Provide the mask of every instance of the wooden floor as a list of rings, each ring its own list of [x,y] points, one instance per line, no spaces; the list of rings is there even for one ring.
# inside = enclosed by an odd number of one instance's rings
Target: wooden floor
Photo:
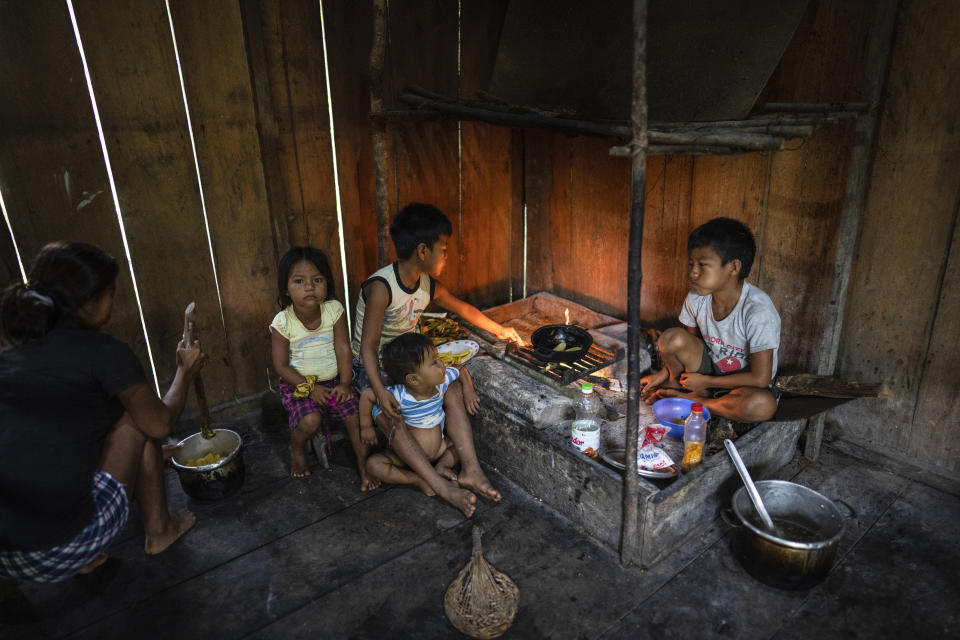
[[[135,512],[109,563],[91,575],[54,585],[5,585],[0,638],[442,638],[461,637],[445,618],[441,601],[448,584],[470,557],[472,524],[483,525],[485,558],[520,585],[520,611],[506,638],[935,638],[960,637],[960,500],[953,484],[940,482],[937,488],[850,455],[850,445],[827,446],[818,463],[792,462],[781,475],[851,504],[858,514],[849,521],[836,566],[825,582],[805,592],[781,591],[756,582],[740,568],[729,549],[727,526],[721,521],[651,570],[621,569],[617,555],[574,530],[560,516],[491,470],[492,477],[505,496],[501,504],[484,503],[470,522],[439,500],[402,487],[361,493],[345,446],[336,449],[331,471],[315,468],[312,478],[298,481],[287,477],[286,432],[281,426],[260,427],[258,414],[233,425],[244,436],[247,479],[239,496],[210,505],[190,505],[199,518],[196,528],[163,555],[148,558],[142,551],[142,534]],[[171,469],[169,483],[175,505],[188,504]]]

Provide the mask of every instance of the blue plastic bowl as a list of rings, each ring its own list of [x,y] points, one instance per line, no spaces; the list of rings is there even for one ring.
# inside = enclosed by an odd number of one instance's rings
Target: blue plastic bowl
[[[667,435],[670,437],[680,439],[683,437],[684,429],[684,424],[675,424],[672,420],[679,419],[684,420],[689,416],[694,401],[683,398],[674,398],[664,398],[655,402],[652,407],[654,414],[660,424],[669,428]],[[710,420],[710,411],[704,406],[703,414],[705,420]]]

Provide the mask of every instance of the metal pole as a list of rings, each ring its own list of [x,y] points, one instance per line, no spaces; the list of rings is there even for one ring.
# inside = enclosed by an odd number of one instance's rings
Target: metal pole
[[[625,467],[623,489],[623,516],[621,538],[621,564],[626,567],[633,561],[636,553],[638,494],[637,457],[639,410],[639,383],[640,379],[639,356],[641,339],[640,312],[642,272],[641,259],[645,198],[647,145],[646,48],[647,0],[634,0],[633,7],[634,41],[633,72],[633,93],[631,115],[632,138],[631,205],[628,258],[627,318],[628,322],[628,386]]]

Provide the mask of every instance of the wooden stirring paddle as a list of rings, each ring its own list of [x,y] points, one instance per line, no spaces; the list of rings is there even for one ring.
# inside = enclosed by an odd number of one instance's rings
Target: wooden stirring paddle
[[[210,439],[214,437],[215,433],[211,427],[209,413],[202,378],[198,371],[194,381],[194,386],[199,413],[201,428],[201,434],[203,438]],[[193,346],[195,341],[195,302],[191,301],[185,309],[184,320],[183,343],[188,348]]]

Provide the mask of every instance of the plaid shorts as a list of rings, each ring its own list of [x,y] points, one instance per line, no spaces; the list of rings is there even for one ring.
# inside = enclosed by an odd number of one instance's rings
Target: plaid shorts
[[[94,476],[91,494],[94,502],[94,516],[92,521],[70,541],[47,550],[39,551],[0,551],[0,573],[10,578],[38,582],[58,582],[73,576],[99,556],[112,542],[123,529],[129,514],[129,502],[122,484],[104,470],[97,470]]]
[[[295,388],[284,380],[280,380],[279,385],[282,405],[288,414],[288,425],[290,430],[294,430],[305,415],[320,412],[326,423],[331,420],[340,421],[358,412],[359,400],[356,394],[350,399],[338,404],[322,405],[309,398],[298,398],[294,397]],[[339,383],[339,375],[330,380],[316,383],[330,389],[334,389]]]

